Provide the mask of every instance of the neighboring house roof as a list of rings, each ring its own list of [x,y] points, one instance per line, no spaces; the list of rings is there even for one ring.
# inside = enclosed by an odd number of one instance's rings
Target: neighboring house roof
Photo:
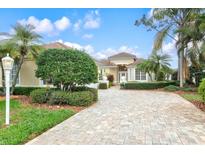
[[[136,58],[136,55],[125,52],[120,52],[120,53],[113,55],[107,58],[109,59],[116,58],[127,57],[132,58]]]
[[[67,49],[72,48],[62,43],[58,42],[54,42],[52,43],[51,43],[43,45],[44,48],[49,49]]]

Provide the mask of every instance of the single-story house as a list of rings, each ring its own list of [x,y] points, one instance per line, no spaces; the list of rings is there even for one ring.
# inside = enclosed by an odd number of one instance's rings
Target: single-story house
[[[126,81],[135,81],[146,82],[150,81],[148,74],[136,68],[136,64],[137,64],[143,60],[139,58],[138,58],[134,55],[129,53],[123,52],[111,56],[107,58],[109,59],[99,60],[95,60],[96,64],[98,67],[99,77],[110,75],[114,75],[114,82],[119,84],[122,80],[123,77]],[[20,71],[16,86],[33,87],[43,86],[47,86],[44,82],[44,81],[40,79],[35,76],[35,70],[37,69],[37,65],[35,64],[35,60],[27,58],[24,62]],[[43,47],[47,49],[54,48],[60,48],[62,49],[71,48],[59,42],[53,42],[55,43],[51,43],[43,45]],[[14,65],[11,75],[11,79],[13,78],[16,72],[16,65]],[[0,69],[0,87],[2,83],[2,73]]]
[[[151,80],[148,74],[138,69],[137,69],[136,65],[140,63],[143,59],[135,57],[137,56],[126,52],[122,52],[117,54],[116,54],[109,57],[107,59],[101,60],[96,61],[96,62],[98,66],[99,75],[100,77],[104,76],[113,75],[114,77],[114,81],[115,83],[119,83],[123,81],[121,80],[132,81],[147,82]],[[151,78],[154,78],[154,74],[152,74],[153,77]]]

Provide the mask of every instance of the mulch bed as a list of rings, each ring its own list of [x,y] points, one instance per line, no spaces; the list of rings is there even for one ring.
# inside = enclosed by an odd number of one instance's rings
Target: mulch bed
[[[31,103],[31,98],[27,96],[17,95],[13,96],[11,96],[11,99],[15,99],[20,101],[23,105],[28,106],[32,106],[36,108],[43,108],[52,110],[67,109],[73,110],[74,112],[78,112],[88,107],[75,106],[65,105],[53,105],[45,104],[45,103],[43,104]],[[5,97],[0,96],[0,100],[6,99],[5,98]]]

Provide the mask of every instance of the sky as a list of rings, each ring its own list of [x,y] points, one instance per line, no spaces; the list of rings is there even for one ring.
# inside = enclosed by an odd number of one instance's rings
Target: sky
[[[56,42],[57,41],[65,44],[72,47],[84,50],[88,53],[93,57],[97,59],[102,59],[117,53],[122,52],[128,52],[134,54],[140,58],[147,58],[151,54],[154,40],[156,33],[155,31],[147,31],[143,25],[138,27],[134,25],[136,19],[140,19],[144,14],[148,16],[152,14],[152,9],[97,9],[93,8],[85,9],[77,9],[71,8],[73,9],[0,9],[0,32],[7,32],[12,33],[12,26],[19,22],[22,24],[31,24],[35,26],[35,31],[42,36],[42,43]],[[175,42],[168,40],[163,45],[163,52],[171,55],[172,59],[171,64],[172,68],[177,68],[177,63],[176,50],[174,44]],[[4,39],[1,36],[0,39]]]

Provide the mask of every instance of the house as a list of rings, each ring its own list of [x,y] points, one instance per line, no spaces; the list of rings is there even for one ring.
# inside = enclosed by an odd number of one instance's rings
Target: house
[[[31,87],[46,86],[43,80],[40,79],[35,76],[35,71],[37,68],[37,66],[34,59],[28,58],[26,58],[22,66],[18,77],[16,86]],[[55,43],[51,43],[43,45],[44,48],[46,49],[55,48],[62,49],[71,48],[63,44],[58,42],[53,42]],[[12,79],[16,73],[17,69],[16,65],[14,64],[11,74],[11,81]],[[0,69],[0,86],[2,86],[2,72]]]
[[[114,76],[114,82],[119,84],[122,80],[123,77],[126,81],[135,81],[146,82],[150,80],[148,74],[141,71],[136,68],[136,64],[137,64],[143,60],[138,58],[134,55],[129,53],[123,52],[111,56],[107,58],[109,59],[99,60],[95,60],[96,64],[98,67],[99,77],[110,75],[110,74]],[[47,86],[49,86],[44,83],[44,81],[39,78],[38,79],[35,75],[35,71],[37,68],[37,66],[34,59],[28,58],[27,57],[24,62],[20,71],[16,86],[30,87]],[[46,49],[56,48],[65,49],[71,48],[59,42],[53,42],[55,43],[50,43],[42,46]],[[11,81],[12,79],[16,73],[17,68],[15,64],[14,63],[13,69],[11,73]],[[0,69],[0,87],[2,83],[2,73]]]
[[[137,69],[136,65],[140,63],[143,59],[137,58],[136,55],[131,54],[126,52],[122,52],[111,56],[106,59],[100,60],[96,60],[96,63],[98,66],[99,75],[100,77],[104,76],[113,75],[114,77],[114,82],[116,83],[120,83],[124,79],[127,81],[133,81],[146,82],[150,81],[150,78],[148,74],[138,69]],[[99,79],[101,80],[103,78]],[[153,73],[152,75],[154,76]]]

